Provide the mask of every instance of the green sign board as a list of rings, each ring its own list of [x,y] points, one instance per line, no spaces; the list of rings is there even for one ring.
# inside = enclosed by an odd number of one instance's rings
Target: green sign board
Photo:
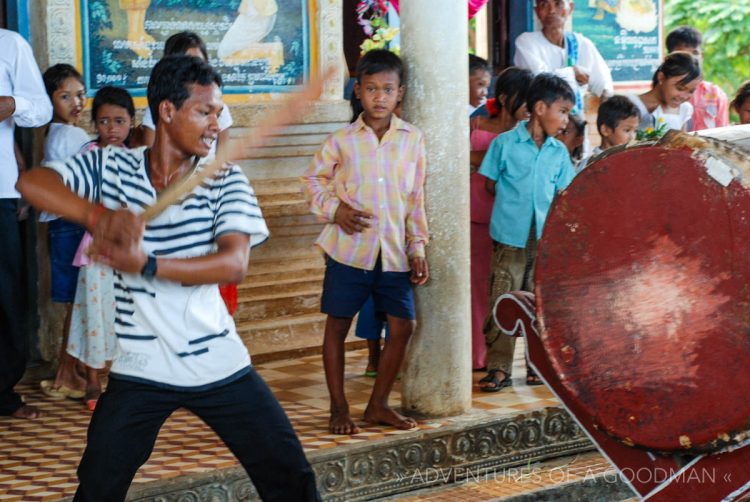
[[[612,72],[615,83],[639,81],[650,81],[654,72],[661,62],[662,47],[661,26],[662,9],[659,0],[580,0],[575,3],[573,15],[573,27],[575,32],[582,33],[594,43]]]
[[[190,0],[81,0],[82,56],[86,84],[90,95],[103,86],[110,85],[127,88],[134,96],[144,96],[151,70],[161,57],[165,40],[178,31],[194,31],[206,42],[210,64],[222,74],[225,94],[285,92],[295,90],[309,78],[310,46],[308,0]]]

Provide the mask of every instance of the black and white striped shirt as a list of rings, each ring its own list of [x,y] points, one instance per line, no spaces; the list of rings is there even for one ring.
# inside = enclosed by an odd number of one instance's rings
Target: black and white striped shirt
[[[125,379],[149,382],[176,389],[204,389],[230,380],[246,371],[250,364],[249,355],[220,296],[217,285],[188,286],[158,278],[146,279],[140,275],[115,272],[116,317],[115,326],[118,348],[112,367],[113,376]],[[238,166],[231,166],[204,182],[178,203],[171,206],[146,226],[142,247],[147,254],[175,258],[188,258],[210,254],[216,250],[216,238],[229,232],[249,235],[251,247],[267,240],[268,230],[253,191],[246,177]],[[64,162],[50,162],[45,165],[60,174],[65,184],[82,197],[100,202],[110,209],[127,208],[137,214],[155,203],[157,194],[150,181],[146,148],[130,150],[110,146],[74,156]],[[192,175],[199,175],[201,166]]]

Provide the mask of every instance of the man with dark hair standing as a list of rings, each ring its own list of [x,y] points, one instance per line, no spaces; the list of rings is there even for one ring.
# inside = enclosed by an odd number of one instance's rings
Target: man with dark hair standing
[[[0,89],[0,234],[4,238],[0,251],[0,415],[10,415],[17,418],[35,419],[40,415],[35,407],[25,405],[21,397],[12,389],[23,376],[28,355],[28,343],[23,328],[21,298],[23,261],[17,216],[19,195],[15,188],[19,169],[14,149],[14,125],[25,127],[38,127],[50,122],[52,115],[52,108],[30,46],[18,33],[0,29]]]
[[[222,110],[221,77],[203,60],[185,55],[163,58],[154,68],[148,86],[148,99],[156,127],[153,148],[129,150],[111,146],[75,156],[64,162],[51,162],[20,177],[19,189],[33,205],[86,226],[95,237],[89,255],[114,269],[116,298],[115,322],[118,350],[111,369],[109,386],[97,404],[88,432],[88,442],[78,470],[80,484],[75,501],[122,501],[138,468],[148,459],[162,423],[181,406],[196,414],[213,429],[240,461],[264,500],[319,501],[315,477],[284,411],[251,365],[249,355],[220,296],[217,284],[239,282],[246,276],[250,247],[264,242],[269,234],[252,188],[239,166],[228,164],[145,225],[141,212],[154,204],[159,193],[192,176],[202,176],[198,158],[207,156],[219,132],[218,118]]]
[[[535,74],[543,72],[550,72],[565,79],[576,94],[575,113],[583,113],[583,99],[587,91],[603,99],[614,94],[611,72],[601,55],[591,40],[579,33],[567,32],[565,26],[575,7],[575,3],[570,0],[535,0],[535,12],[541,23],[543,30],[524,33],[518,36],[515,42],[516,49],[514,64],[519,67],[529,69]]]

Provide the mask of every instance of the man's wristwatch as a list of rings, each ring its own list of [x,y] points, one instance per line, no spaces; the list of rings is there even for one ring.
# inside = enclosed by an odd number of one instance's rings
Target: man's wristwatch
[[[147,255],[147,261],[141,271],[142,276],[148,279],[155,277],[157,270],[157,261],[156,257],[152,255]]]

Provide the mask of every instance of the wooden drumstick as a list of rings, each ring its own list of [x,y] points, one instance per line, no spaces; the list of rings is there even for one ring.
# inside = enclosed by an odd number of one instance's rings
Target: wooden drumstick
[[[167,187],[158,198],[155,204],[147,208],[142,215],[145,221],[151,221],[168,207],[177,202],[205,180],[216,174],[228,163],[247,157],[252,151],[266,143],[269,137],[273,135],[283,125],[291,123],[303,113],[307,105],[318,98],[322,92],[324,85],[335,73],[335,68],[329,68],[322,76],[313,80],[300,92],[290,96],[279,109],[269,114],[261,120],[257,127],[252,128],[250,132],[242,137],[234,138],[220,145],[215,160],[201,170],[198,176],[190,176],[182,182]]]

